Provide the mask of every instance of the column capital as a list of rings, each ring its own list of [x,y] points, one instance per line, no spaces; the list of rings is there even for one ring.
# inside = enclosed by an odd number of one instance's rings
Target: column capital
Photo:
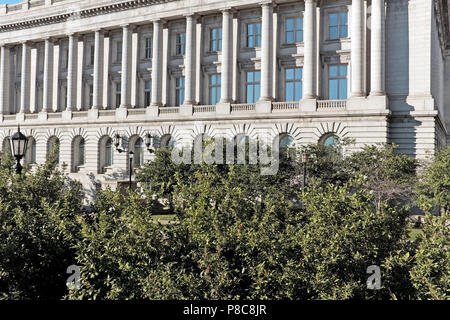
[[[188,13],[183,15],[186,19],[190,19],[194,20],[197,19],[198,15],[199,14],[193,13]]]
[[[92,30],[92,32],[97,33],[103,33],[103,34],[107,32],[104,28],[96,28]]]
[[[259,1],[259,5],[262,7],[267,6],[269,6],[273,4],[273,1],[271,0],[265,0],[260,2]]]

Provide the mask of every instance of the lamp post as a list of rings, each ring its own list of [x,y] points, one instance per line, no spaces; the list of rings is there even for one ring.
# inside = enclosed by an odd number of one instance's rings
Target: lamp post
[[[19,174],[21,173],[23,168],[20,162],[20,160],[24,157],[27,147],[28,141],[27,137],[20,132],[20,127],[18,124],[18,131],[11,137],[10,141],[11,147],[11,151],[13,156],[16,160],[16,173]]]
[[[129,151],[129,187],[131,191],[132,185],[132,181],[133,165],[133,161],[134,155],[133,151]]]
[[[303,170],[303,188],[307,187],[306,186],[306,167],[308,159],[307,153],[306,152],[302,152],[301,159]]]
[[[153,147],[154,143],[154,135],[153,137],[150,133],[146,133],[148,134],[145,137],[145,144],[147,148],[147,150],[151,153],[155,152],[154,151]]]

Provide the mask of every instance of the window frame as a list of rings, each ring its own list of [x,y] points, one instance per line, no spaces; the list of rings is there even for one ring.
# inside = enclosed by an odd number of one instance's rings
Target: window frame
[[[287,101],[299,101],[303,96],[303,66],[297,66],[293,67],[288,67],[284,68],[284,100]],[[294,85],[293,90],[294,88],[293,96],[294,100],[288,100],[287,97],[287,84],[289,83],[293,83]],[[300,83],[300,89],[301,93],[299,99],[296,99],[296,83]],[[287,77],[287,71],[289,70],[294,70],[294,78],[288,80]],[[296,78],[296,71],[297,69],[301,69],[300,70],[302,77],[299,79]]]
[[[255,22],[250,22],[246,23],[246,48],[259,48],[261,47],[262,35],[262,22],[260,21],[253,21]],[[254,30],[255,33],[250,35],[249,32],[249,27],[253,25],[255,32]],[[250,46],[249,43],[249,39],[254,37],[254,45]],[[259,29],[260,33],[258,35],[257,31],[258,29],[257,27],[259,24]],[[258,43],[258,39],[259,41],[259,46]]]
[[[209,35],[210,39],[209,44],[209,52],[218,52],[222,51],[222,50],[223,31],[222,27],[211,27],[209,30]],[[213,33],[215,33],[217,37],[213,37]],[[214,44],[216,48],[214,50]]]
[[[143,84],[143,93],[144,91],[143,100],[144,107],[147,107],[151,105],[152,84],[152,80],[150,79],[144,79]],[[146,84],[149,83],[149,88],[146,87]]]
[[[208,75],[208,87],[209,103],[210,105],[214,105],[220,102],[221,98],[221,73],[213,73]],[[214,81],[212,81],[214,77],[216,78],[215,83],[211,83]],[[212,93],[215,88],[215,94]]]
[[[245,99],[246,103],[255,103],[260,99],[261,89],[261,71],[259,70],[249,70],[245,72]],[[249,86],[252,86],[252,93],[253,101],[249,101]],[[249,73],[253,73],[253,78],[251,82],[248,81],[248,77]],[[259,95],[256,99],[256,92],[255,88],[259,88]],[[256,81],[256,74],[259,73],[259,81]]]
[[[186,51],[186,32],[182,31],[175,33],[175,56],[181,56],[185,55]]]
[[[179,76],[174,79],[175,97],[174,105],[176,106],[180,106],[184,104],[185,96],[185,77],[183,76]],[[181,84],[182,82],[182,86]]]
[[[299,15],[297,16],[293,16],[285,17],[284,22],[284,43],[287,45],[292,45],[298,43],[303,43],[304,41],[304,20],[303,15]],[[292,30],[288,30],[287,27],[288,20],[294,20],[294,29]],[[293,35],[293,42],[288,42],[288,37],[287,33],[292,31]],[[300,19],[302,25],[301,29],[297,29],[297,19]],[[297,32],[298,32],[301,31],[301,41],[297,41]]]
[[[349,17],[348,10],[334,10],[327,13],[327,40],[333,41],[343,39],[345,39],[349,37],[349,30],[348,19]],[[332,15],[336,13],[337,17],[338,21],[337,20],[337,25],[331,25],[331,15]],[[331,32],[330,32],[332,27],[336,27],[337,29],[337,38],[332,38],[331,36]],[[342,14],[345,13],[346,15],[346,24],[341,24],[341,14]],[[346,36],[342,36],[341,33],[341,27],[342,27],[345,26],[346,28]]]
[[[328,90],[327,95],[329,100],[344,100],[348,99],[349,87],[349,81],[348,76],[349,74],[348,69],[349,67],[347,63],[333,63],[327,65],[327,82]],[[333,99],[331,98],[330,83],[331,80],[337,80],[337,91],[338,97],[337,99]],[[341,97],[340,94],[341,80],[345,80],[346,81],[346,85],[345,98]],[[330,68],[337,66],[338,66],[338,75],[336,76],[331,76]],[[345,65],[346,69],[346,75],[344,76],[340,74],[340,67]]]
[[[151,36],[146,36],[144,39],[144,60],[151,60],[153,55],[153,37]]]

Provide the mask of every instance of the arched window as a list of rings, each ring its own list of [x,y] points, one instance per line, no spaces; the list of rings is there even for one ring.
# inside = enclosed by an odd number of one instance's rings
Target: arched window
[[[332,133],[330,133],[322,136],[322,137],[320,140],[321,143],[326,146],[334,146],[340,143],[340,138],[336,135]]]
[[[47,157],[53,154],[54,154],[56,163],[59,163],[60,157],[60,143],[59,139],[55,136],[53,136],[48,140],[47,153]]]
[[[279,143],[280,149],[287,148],[293,148],[295,144],[295,139],[291,136],[287,134],[281,134],[280,137]]]
[[[36,162],[36,141],[32,136],[28,137],[28,145],[25,156],[25,163],[28,164],[35,164]]]
[[[173,148],[176,142],[175,138],[174,138],[169,134],[167,134],[162,137],[161,138],[161,142],[160,144],[161,148],[166,148],[170,149]]]
[[[72,172],[78,172],[81,166],[85,165],[85,140],[82,136],[78,136],[73,139],[72,150],[73,150],[72,159],[73,166],[72,167]]]
[[[114,149],[113,142],[112,138],[108,136],[103,136],[99,141],[99,163],[99,173],[106,173],[108,169],[112,167],[114,161],[113,157],[114,153]]]
[[[5,137],[3,141],[2,151],[4,155],[8,153],[11,154],[11,150],[10,141],[9,137]]]
[[[144,161],[144,146],[142,138],[138,137],[140,138],[137,138],[134,144],[134,151],[133,166],[135,167],[139,167],[143,165]]]

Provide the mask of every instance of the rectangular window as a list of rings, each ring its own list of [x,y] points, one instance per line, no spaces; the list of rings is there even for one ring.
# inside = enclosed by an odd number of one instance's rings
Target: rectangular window
[[[210,31],[210,51],[221,51],[222,49],[222,28],[212,28]]]
[[[151,59],[152,57],[152,39],[153,38],[149,37],[145,39],[145,59]]]
[[[91,45],[90,50],[90,59],[89,63],[90,61],[89,65],[93,66],[94,65],[95,57],[95,46],[93,45]]]
[[[302,68],[289,68],[285,70],[285,101],[299,101],[302,97]]]
[[[214,105],[220,102],[221,96],[221,74],[211,74],[209,78],[209,95],[210,105]]]
[[[303,18],[299,17],[295,18],[287,18],[285,22],[286,31],[285,36],[285,40],[287,44],[290,44],[299,42],[303,42]]]
[[[65,110],[67,106],[67,86],[63,86],[62,89],[62,110]]]
[[[252,71],[246,73],[246,102],[249,103],[255,103],[259,100],[260,96],[260,71]]]
[[[116,108],[120,107],[121,99],[121,83],[119,82],[117,82],[115,86],[115,104]]]
[[[177,33],[176,36],[176,55],[184,55],[185,53],[185,33]]]
[[[329,16],[329,32],[328,36],[330,40],[349,37],[348,36],[348,13],[346,12],[338,12],[334,13],[330,13]]]
[[[152,84],[151,80],[145,80],[144,87],[144,105],[145,107],[150,106],[151,102],[151,88]]]
[[[116,63],[120,63],[122,59],[122,41],[117,41],[116,44]]]
[[[63,52],[63,67],[66,71],[68,68],[69,52],[68,48],[65,48]]]
[[[247,25],[247,47],[249,48],[260,47],[261,45],[261,23],[252,23]]]
[[[185,91],[185,78],[183,77],[178,77],[177,79],[176,77],[175,84],[175,106],[179,106],[183,104],[184,103]]]
[[[339,64],[337,65],[329,65],[329,99],[334,100],[347,99],[347,64]]]
[[[93,105],[93,85],[91,85],[93,84],[89,85],[89,107],[92,107]]]

